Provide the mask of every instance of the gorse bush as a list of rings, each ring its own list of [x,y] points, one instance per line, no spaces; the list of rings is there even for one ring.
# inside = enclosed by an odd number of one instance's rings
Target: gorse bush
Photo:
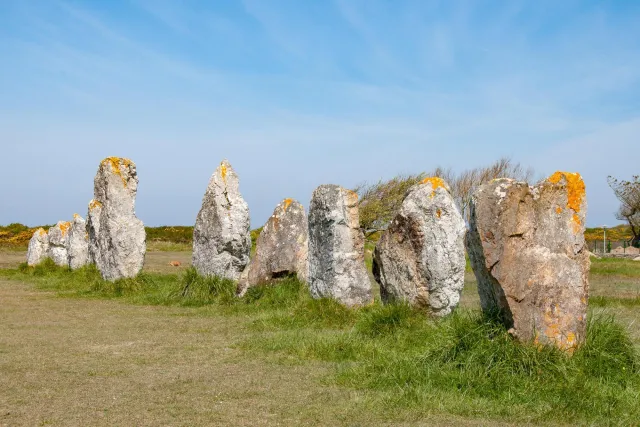
[[[1,275],[29,281],[44,289],[55,290],[64,295],[117,298],[136,303],[211,307],[202,313],[214,316],[238,316],[249,324],[248,333],[237,345],[253,357],[265,357],[269,360],[302,363],[306,360],[318,360],[335,367],[329,379],[336,384],[360,390],[364,397],[361,403],[389,416],[416,419],[436,413],[443,413],[494,420],[503,419],[518,423],[559,421],[574,424],[601,424],[636,425],[640,417],[640,366],[637,353],[627,331],[610,317],[590,314],[585,343],[571,356],[557,349],[518,343],[493,316],[485,316],[476,311],[459,309],[446,319],[431,319],[422,312],[403,304],[382,305],[378,303],[351,310],[330,299],[312,299],[305,284],[290,276],[250,289],[244,298],[236,298],[236,282],[220,278],[199,276],[194,269],[188,269],[181,276],[171,275],[141,274],[135,278],[106,283],[92,265],[72,272],[47,261],[35,268],[22,265],[18,270],[0,270]]]

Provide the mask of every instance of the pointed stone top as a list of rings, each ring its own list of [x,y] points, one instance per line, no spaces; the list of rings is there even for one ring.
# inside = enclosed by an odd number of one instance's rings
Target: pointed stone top
[[[135,163],[131,160],[127,158],[115,157],[108,157],[103,159],[101,163],[101,167],[105,167],[110,166],[112,172],[117,175],[121,178],[124,186],[127,187],[127,179],[122,172],[122,168],[135,168]]]

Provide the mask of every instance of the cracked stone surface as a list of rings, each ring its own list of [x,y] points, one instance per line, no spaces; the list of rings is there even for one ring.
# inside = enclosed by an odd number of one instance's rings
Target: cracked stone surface
[[[142,270],[146,251],[146,234],[143,223],[135,214],[135,201],[137,193],[138,181],[136,166],[131,160],[124,158],[110,157],[103,160],[100,164],[94,182],[94,198],[90,204],[88,214],[89,224],[88,228],[90,241],[89,245],[90,257],[95,263],[104,279],[112,281],[122,278],[134,277]]]
[[[471,207],[470,230],[467,237],[467,248],[478,283],[478,290],[483,310],[499,313],[505,324],[519,340],[554,346],[571,352],[585,340],[588,293],[589,254],[584,237],[587,204],[584,183],[579,174],[558,172],[535,186],[508,179],[498,179],[479,187],[473,196]]]
[[[322,185],[314,190],[309,209],[309,284],[311,293],[314,298],[330,297],[348,306],[366,305],[373,301],[370,281],[364,263],[364,236],[359,227],[358,197],[356,193],[336,185]]]
[[[64,267],[68,266],[68,253],[67,248],[68,234],[71,226],[70,222],[60,221],[55,226],[50,228],[48,232],[48,242],[49,240],[48,256],[53,260],[56,265]]]
[[[380,285],[381,299],[386,303],[398,300],[405,301],[414,306],[426,308],[430,314],[437,316],[446,316],[458,305],[464,284],[465,260],[464,238],[466,230],[465,223],[445,182],[439,178],[428,178],[408,191],[400,210],[381,237],[376,246],[373,257],[373,273],[376,280]]]
[[[194,229],[192,263],[200,275],[215,276],[237,280],[249,262],[251,247],[249,207],[239,192],[239,178],[227,160],[223,160],[210,179],[196,221]]]
[[[284,199],[275,209],[272,215],[264,226],[257,240],[255,253],[249,264],[240,277],[238,285],[238,295],[243,296],[248,288],[290,274],[294,274],[302,281],[306,281],[308,274],[308,222],[304,207],[298,202],[292,199]]]
[[[32,237],[29,242],[27,254],[27,264],[30,266],[34,266],[40,264],[44,259],[48,257],[49,244],[48,235],[46,231],[42,228],[35,231]]]
[[[88,248],[89,262],[96,265],[99,258],[98,238],[100,227],[100,217],[102,208],[102,204],[93,198],[89,203],[86,223],[86,227],[89,239]]]
[[[67,247],[69,267],[73,270],[80,268],[89,263],[89,239],[87,231],[86,222],[80,215],[75,214],[70,228],[67,243]]]

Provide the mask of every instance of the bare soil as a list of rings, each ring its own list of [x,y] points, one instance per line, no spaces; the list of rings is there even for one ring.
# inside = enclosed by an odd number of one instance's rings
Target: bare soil
[[[245,318],[221,315],[215,307],[191,308],[135,306],[116,301],[58,297],[53,293],[33,290],[28,284],[0,279],[0,426],[44,425],[111,426],[118,425],[155,426],[232,425],[237,426],[320,425],[488,425],[488,420],[472,420],[437,415],[407,423],[389,420],[400,414],[389,414],[389,419],[380,419],[362,403],[366,400],[361,392],[329,385],[324,379],[331,373],[331,365],[312,362],[276,361],[244,354],[237,344],[250,337]],[[147,256],[147,269],[151,271],[175,271],[187,267],[191,253],[150,252]],[[0,253],[0,266],[15,266],[24,260],[24,253]],[[184,264],[177,268],[167,264],[177,259]]]

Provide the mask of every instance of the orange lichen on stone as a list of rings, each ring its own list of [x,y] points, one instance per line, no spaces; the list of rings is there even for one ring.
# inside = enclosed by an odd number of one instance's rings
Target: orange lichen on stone
[[[227,172],[227,168],[223,161],[220,166],[220,173],[223,180],[226,181]]]
[[[76,213],[74,213],[73,216],[74,219],[80,219],[80,215]]]
[[[90,201],[89,206],[89,210],[93,210],[99,207],[103,207],[102,206],[101,202],[98,201],[94,199]]]
[[[576,213],[580,212],[582,203],[585,195],[585,184],[580,174],[576,173],[560,172],[556,172],[548,178],[548,181],[554,184],[558,183],[564,178],[566,182],[568,197],[567,207],[571,209]]]
[[[577,234],[581,231],[582,227],[582,221],[580,217],[576,214],[574,214],[571,219],[572,227],[575,234]]]
[[[104,159],[101,163],[105,166],[109,164],[113,172],[120,177],[125,187],[127,186],[126,180],[122,173],[121,164],[128,169],[133,163],[130,159],[117,157],[109,157]]]
[[[443,179],[442,179],[438,177],[427,177],[427,178],[422,179],[421,184],[425,184],[430,183],[432,187],[432,192],[431,196],[432,198],[435,194],[436,190],[441,187],[446,189],[446,185]]]
[[[43,228],[39,228],[37,231],[38,234],[43,237],[47,235],[47,233]]]
[[[288,198],[284,200],[284,210],[286,213],[286,211],[291,204],[293,200],[290,198]]]
[[[442,213],[441,209],[437,209],[436,214],[438,218],[441,218]]]
[[[563,210],[561,207],[557,207],[556,209],[556,213],[559,214],[560,214],[564,211]]]
[[[65,236],[67,233],[71,225],[71,223],[69,222],[62,222],[64,223],[60,223],[59,227],[61,231],[62,236]]]

